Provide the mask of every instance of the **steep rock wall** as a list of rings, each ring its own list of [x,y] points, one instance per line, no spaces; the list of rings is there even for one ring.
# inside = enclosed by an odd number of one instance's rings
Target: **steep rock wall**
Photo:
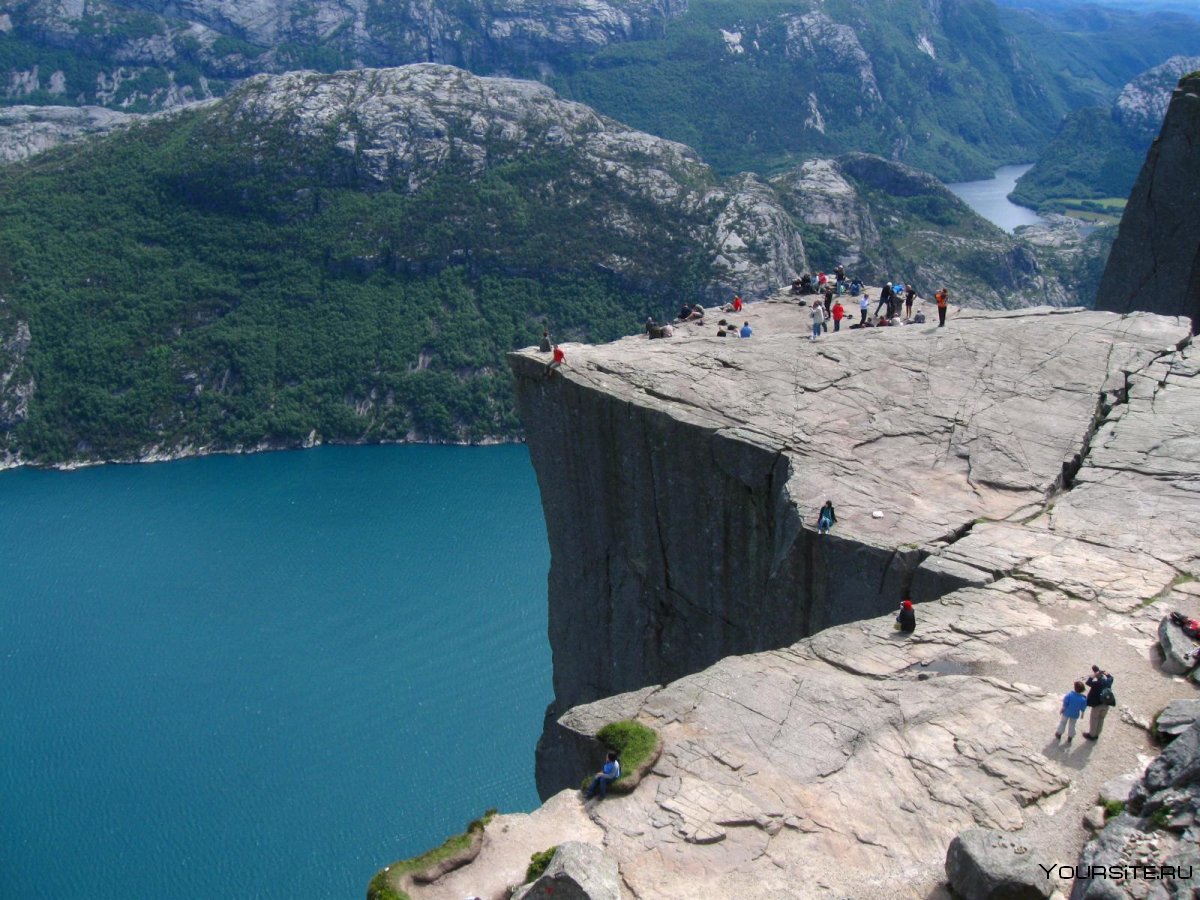
[[[1122,385],[1121,369],[1162,346],[1162,326],[1143,331],[1140,321],[1092,313],[961,314],[955,333],[932,327],[831,335],[814,345],[798,342],[807,317],[790,302],[767,302],[745,312],[761,335],[748,341],[715,338],[713,326],[684,326],[670,342],[630,338],[606,347],[567,346],[568,366],[546,378],[546,358],[530,350],[510,355],[518,401],[543,499],[551,549],[549,612],[555,694],[539,750],[538,787],[544,797],[577,779],[577,751],[555,722],[565,709],[597,698],[668,682],[734,655],[781,647],[829,626],[874,617],[894,608],[920,572],[921,601],[995,575],[956,557],[921,566],[931,555],[970,532],[976,520],[1026,516],[1060,486],[1096,425],[1103,394]],[[815,534],[816,511],[826,498],[835,499],[842,521],[829,537]]]
[[[1200,217],[1196,215],[1200,202],[1200,73],[1183,78],[1171,99],[1159,138],[1154,142],[1131,194],[1099,290],[1095,308],[1118,312],[1144,310],[1169,315],[1189,315],[1194,331],[1200,324]]]

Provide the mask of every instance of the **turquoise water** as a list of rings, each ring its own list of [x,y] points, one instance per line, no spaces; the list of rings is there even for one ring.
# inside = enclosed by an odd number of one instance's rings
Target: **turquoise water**
[[[0,898],[361,898],[375,869],[434,844],[492,805],[511,812],[536,807],[532,752],[551,691],[545,596],[548,551],[534,475],[524,446],[332,448],[59,473],[19,470],[0,474]]]

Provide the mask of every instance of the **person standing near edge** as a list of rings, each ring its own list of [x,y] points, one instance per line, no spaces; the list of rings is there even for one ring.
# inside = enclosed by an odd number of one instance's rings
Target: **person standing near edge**
[[[935,295],[938,310],[939,322],[939,327],[945,326],[947,312],[948,292],[946,288],[942,287]]]
[[[859,306],[861,315],[860,322],[860,326],[865,325],[867,320],[869,305],[869,299],[868,294],[864,292],[861,297]]]
[[[825,320],[825,312],[823,304],[820,300],[813,300],[810,315],[812,323],[812,333],[810,336],[810,341],[814,341],[821,335]]]
[[[1110,707],[1116,702],[1111,690],[1115,677],[1093,664],[1092,675],[1085,682],[1088,689],[1086,700],[1087,706],[1091,709],[1088,730],[1083,733],[1084,738],[1090,740],[1097,740],[1103,728],[1103,723]]]

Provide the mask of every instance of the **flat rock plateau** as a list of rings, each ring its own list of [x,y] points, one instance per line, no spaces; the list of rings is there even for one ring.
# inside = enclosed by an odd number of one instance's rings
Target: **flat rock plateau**
[[[658,729],[665,748],[653,771],[632,794],[586,804],[566,788],[530,815],[501,815],[489,825],[476,862],[410,892],[414,898],[499,898],[521,879],[530,853],[573,839],[600,845],[619,865],[622,895],[632,898],[943,897],[946,847],[959,831],[978,826],[1018,833],[1034,863],[1074,865],[1087,836],[1083,823],[1106,781],[1142,769],[1156,750],[1145,728],[1172,698],[1192,695],[1193,686],[1160,670],[1155,642],[1158,620],[1170,609],[1200,615],[1200,438],[1200,361],[1183,318],[1046,308],[1004,313],[953,309],[944,330],[932,324],[831,333],[809,342],[807,312],[782,295],[750,306],[737,318],[755,328],[751,339],[716,338],[715,315],[662,341],[633,336],[605,346],[564,345],[567,364],[547,378],[546,356],[530,349],[509,356],[546,510],[552,553],[549,593],[556,696],[539,755],[539,785],[545,795],[579,782],[597,763],[594,733],[607,722],[632,716]],[[1098,741],[1055,741],[1060,698],[1095,663],[1114,673],[1118,704]],[[909,591],[918,605],[915,634],[893,631],[892,611]],[[815,535],[817,509],[830,498],[838,510],[832,535]]]

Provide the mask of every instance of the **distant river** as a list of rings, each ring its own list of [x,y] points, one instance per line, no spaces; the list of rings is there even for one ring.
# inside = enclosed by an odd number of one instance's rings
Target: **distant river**
[[[1018,226],[1041,223],[1045,220],[1031,209],[1017,205],[1008,200],[1007,196],[1014,189],[1016,181],[1033,166],[1031,164],[1000,167],[992,178],[984,180],[949,184],[945,186],[954,193],[980,215],[1010,233]]]
[[[533,750],[551,692],[545,597],[548,548],[534,475],[524,446],[339,448],[56,472],[22,470],[0,473],[0,897],[156,900],[169,897],[360,900],[375,869],[436,844],[491,805],[510,812],[536,807]]]

